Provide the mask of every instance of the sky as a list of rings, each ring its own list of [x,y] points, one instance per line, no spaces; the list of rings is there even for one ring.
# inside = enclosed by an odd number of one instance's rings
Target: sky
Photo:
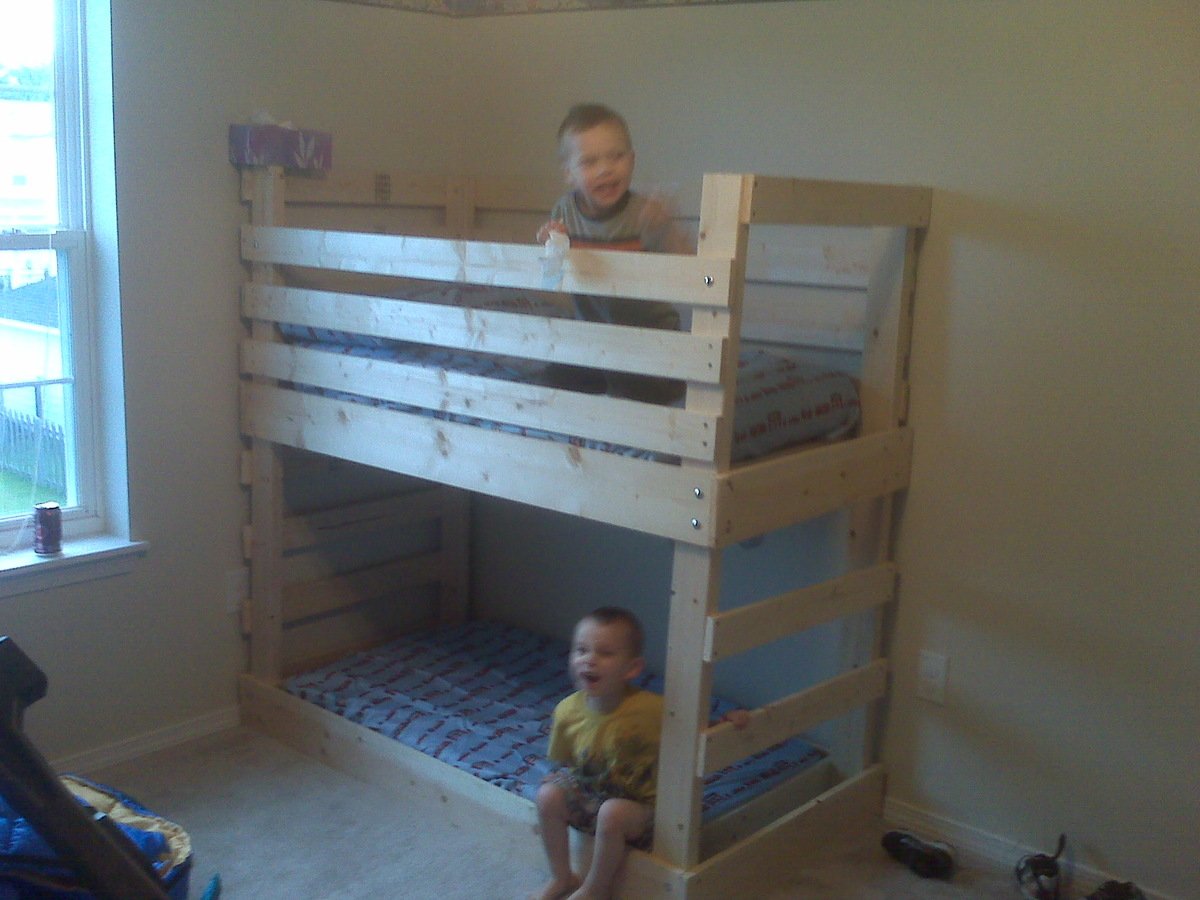
[[[0,68],[37,67],[51,63],[53,56],[53,38],[54,0],[0,0]]]

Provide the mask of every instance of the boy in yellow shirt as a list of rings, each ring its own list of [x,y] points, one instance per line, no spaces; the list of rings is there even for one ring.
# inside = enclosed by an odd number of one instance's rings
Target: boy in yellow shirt
[[[536,797],[543,842],[551,870],[551,880],[536,897],[541,900],[608,898],[614,877],[625,856],[627,842],[646,847],[651,840],[663,703],[661,696],[638,688],[631,683],[643,670],[643,631],[635,615],[618,607],[604,607],[591,612],[577,624],[569,656],[569,671],[577,690],[559,703],[555,709],[548,757],[565,767],[543,782]],[[568,825],[595,835],[592,865],[582,881],[570,868]]]
[[[569,671],[577,690],[555,706],[548,758],[564,767],[547,778],[538,790],[537,805],[543,842],[551,871],[551,881],[535,896],[536,900],[598,900],[609,897],[614,878],[625,856],[627,843],[646,849],[652,840],[657,768],[663,710],[662,697],[631,684],[643,671],[643,629],[635,615],[620,607],[601,607],[578,622],[569,654]],[[591,865],[583,880],[570,867],[569,826],[596,835]],[[738,709],[726,717],[740,728],[748,722],[748,714]]]

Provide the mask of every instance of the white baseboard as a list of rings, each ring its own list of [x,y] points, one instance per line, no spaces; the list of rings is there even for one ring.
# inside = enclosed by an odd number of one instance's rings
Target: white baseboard
[[[890,826],[912,832],[921,838],[942,841],[953,846],[959,861],[997,872],[1012,873],[1017,861],[1026,854],[1054,852],[1052,846],[1032,848],[963,823],[933,813],[908,803],[890,797],[885,798],[883,818]],[[1071,890],[1065,895],[1083,897],[1107,880],[1125,880],[1116,876],[1071,860],[1068,834],[1068,848],[1063,861],[1064,887]],[[1139,885],[1148,900],[1174,900],[1170,896]]]
[[[54,771],[84,774],[128,761],[143,755],[235,727],[239,724],[239,709],[235,704],[164,728],[115,743],[50,761],[50,766]]]

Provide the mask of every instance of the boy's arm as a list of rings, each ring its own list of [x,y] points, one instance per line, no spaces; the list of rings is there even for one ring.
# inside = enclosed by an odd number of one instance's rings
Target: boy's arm
[[[694,248],[684,231],[675,220],[676,208],[674,201],[667,193],[656,191],[646,195],[643,207],[638,217],[638,230],[644,237],[644,245],[657,252],[681,254],[694,253]]]
[[[750,723],[750,714],[746,709],[732,709],[711,724],[715,725],[727,722],[733,725],[734,728],[738,730],[744,729]]]

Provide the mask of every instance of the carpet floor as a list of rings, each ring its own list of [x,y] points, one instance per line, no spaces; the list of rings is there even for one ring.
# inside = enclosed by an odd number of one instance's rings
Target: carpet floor
[[[519,900],[541,885],[547,872],[536,836],[514,841],[512,829],[460,828],[449,823],[434,801],[419,802],[352,778],[252,730],[237,728],[87,774],[133,796],[160,814],[181,824],[192,838],[195,856],[191,895],[198,898],[214,873],[221,875],[223,900],[287,898],[293,900],[400,898],[407,900]],[[948,883],[921,879],[883,853],[878,840],[886,827],[881,821],[860,833],[848,834],[821,859],[812,860],[793,881],[759,897],[763,900],[984,900],[1019,897],[1009,874],[963,866]]]

